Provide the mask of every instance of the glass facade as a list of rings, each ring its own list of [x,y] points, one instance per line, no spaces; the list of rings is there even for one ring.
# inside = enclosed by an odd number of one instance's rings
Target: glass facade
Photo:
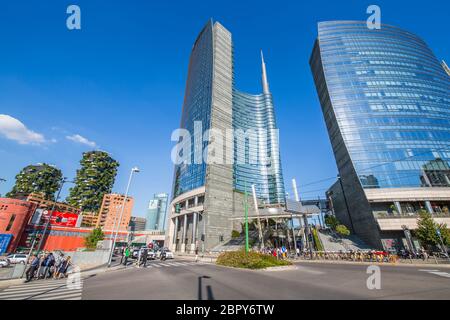
[[[417,36],[394,26],[382,25],[381,29],[369,30],[365,22],[353,21],[333,21],[319,23],[318,34],[310,63],[339,169],[350,160],[364,188],[391,188],[431,186],[450,186],[449,162],[450,158],[450,78],[426,44]]]
[[[213,45],[213,27],[212,22],[208,22],[195,41],[191,54],[187,81],[181,119],[180,127],[189,131],[194,139],[194,122],[198,121],[202,121],[202,131],[210,129],[211,115],[212,83]],[[186,192],[205,185],[206,163],[204,162],[197,164],[194,160],[194,150],[195,144],[191,143],[191,152],[189,156],[191,160],[191,164],[183,164],[175,166],[175,173],[173,189],[173,197],[176,197]],[[207,142],[203,142],[203,149],[207,146]],[[196,137],[201,139],[203,137]]]
[[[146,225],[145,230],[159,230],[163,231],[166,227],[167,212],[168,204],[168,194],[164,193],[159,194],[155,194],[153,199],[149,201],[147,212]]]
[[[219,24],[210,21],[203,29],[195,42],[191,54],[185,96],[182,113],[181,128],[186,129],[191,133],[191,153],[187,158],[191,160],[191,164],[184,164],[175,166],[173,189],[173,198],[205,185],[206,181],[207,163],[203,160],[201,164],[195,164],[194,153],[201,152],[208,146],[208,142],[202,142],[202,150],[195,150],[196,146],[195,140],[203,137],[194,137],[195,131],[194,121],[202,121],[202,133],[211,128],[215,129],[220,128],[216,125],[212,127],[212,100],[214,96],[217,103],[221,103],[222,107],[216,111],[216,121],[220,121],[223,128],[223,117],[232,114],[232,124],[226,130],[233,130],[235,136],[234,141],[238,142],[240,138],[236,136],[237,129],[247,135],[243,143],[233,145],[234,164],[230,167],[233,172],[233,189],[244,192],[246,187],[247,191],[251,192],[251,185],[255,184],[258,197],[268,203],[284,203],[285,196],[279,152],[278,133],[276,126],[272,100],[272,96],[268,90],[268,84],[263,82],[264,94],[254,95],[239,92],[234,87],[234,78],[233,65],[229,71],[219,67],[232,48],[231,39],[228,47],[219,41],[214,41],[216,31],[215,26],[220,26],[221,37],[227,37],[228,31]],[[228,94],[229,88],[220,83],[223,79],[232,81],[231,105],[226,95],[221,95],[225,90]],[[213,75],[214,66],[218,69],[216,82]],[[256,158],[258,163],[249,163],[249,158]],[[252,141],[256,141],[256,145],[249,143],[249,134]],[[240,155],[244,155],[244,161],[240,161]],[[264,74],[265,78],[265,66],[263,62]]]
[[[285,194],[278,147],[278,133],[277,132],[271,93],[255,95],[234,91],[233,94],[233,126],[235,130],[234,147],[234,185],[235,189],[243,192],[251,190],[250,185],[255,183],[255,188],[259,198],[263,200],[268,204],[285,202]],[[243,130],[240,134],[238,130]]]

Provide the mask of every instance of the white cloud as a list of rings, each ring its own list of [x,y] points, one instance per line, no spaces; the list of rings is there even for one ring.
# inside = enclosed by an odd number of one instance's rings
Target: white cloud
[[[44,136],[41,134],[28,129],[21,121],[8,115],[0,114],[0,135],[5,137],[10,140],[16,141],[20,144],[28,144],[39,145],[47,142]]]
[[[66,135],[66,139],[70,140],[76,143],[83,144],[93,148],[94,148],[98,145],[95,142],[91,141],[90,141],[84,137],[78,134],[73,134],[75,135],[67,136]]]

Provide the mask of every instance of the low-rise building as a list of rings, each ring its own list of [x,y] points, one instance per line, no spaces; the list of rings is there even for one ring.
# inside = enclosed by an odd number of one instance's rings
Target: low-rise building
[[[1,238],[4,238],[6,242],[2,245],[3,248],[0,253],[9,252],[14,252],[17,247],[24,230],[36,208],[36,204],[26,201],[9,198],[0,198],[0,235],[5,235]]]
[[[140,217],[133,217],[133,216],[130,218],[129,231],[134,232],[138,231],[142,231],[146,230],[146,218]]]

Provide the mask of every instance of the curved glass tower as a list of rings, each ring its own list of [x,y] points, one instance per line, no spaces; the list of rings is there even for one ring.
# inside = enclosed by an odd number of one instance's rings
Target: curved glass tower
[[[405,197],[399,196],[391,200],[398,213],[412,210],[404,208],[407,202],[406,194],[410,194],[410,200],[417,203],[416,212],[422,206],[432,212],[432,205],[423,192],[425,188],[450,187],[450,78],[425,42],[412,33],[390,25],[381,25],[381,29],[369,30],[365,21],[332,21],[318,23],[318,35],[310,60],[310,64],[336,160],[349,213],[350,225],[362,234],[368,236],[378,226],[370,225],[364,217],[369,201],[372,205],[384,189],[384,199],[389,199],[389,189],[403,190]]]
[[[278,132],[276,125],[272,97],[269,87],[264,59],[262,59],[262,94],[254,95],[237,91],[234,84],[233,46],[231,33],[218,22],[209,21],[200,33],[195,42],[191,53],[180,127],[192,137],[188,143],[183,143],[184,137],[179,142],[178,155],[188,160],[175,166],[173,188],[173,195],[170,208],[169,233],[173,250],[192,251],[202,238],[202,245],[208,248],[212,248],[231,238],[231,230],[240,228],[238,220],[244,216],[244,192],[251,193],[251,185],[255,185],[256,197],[267,205],[282,206],[285,202],[285,196],[279,151]],[[254,211],[250,205],[250,214]]]

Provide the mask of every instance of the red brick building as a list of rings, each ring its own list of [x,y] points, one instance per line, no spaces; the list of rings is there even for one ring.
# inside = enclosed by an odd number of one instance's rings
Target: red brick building
[[[26,227],[30,219],[36,208],[36,204],[26,201],[8,198],[0,198],[0,234],[12,234],[12,238],[7,248],[7,252],[14,252],[18,245],[21,238],[22,234]]]

